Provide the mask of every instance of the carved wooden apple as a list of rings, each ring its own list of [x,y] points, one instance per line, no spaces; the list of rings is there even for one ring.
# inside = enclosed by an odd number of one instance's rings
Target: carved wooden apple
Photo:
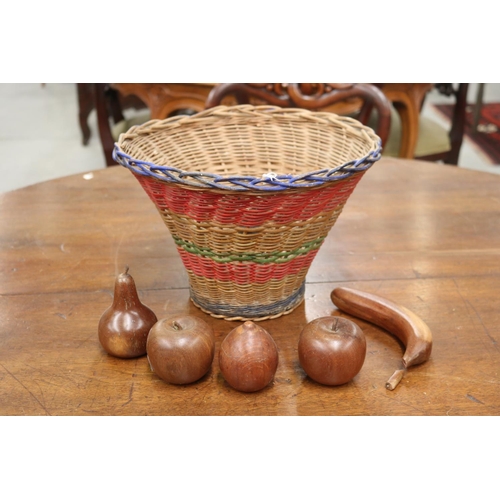
[[[148,337],[146,349],[151,369],[164,381],[174,384],[187,384],[197,381],[208,372],[213,362],[215,351],[215,340],[212,327],[201,318],[190,315],[178,315],[159,320],[152,328]]]
[[[304,370],[310,378],[322,384],[334,386],[346,383],[358,374],[364,363],[366,352],[366,341],[364,333],[354,322],[342,317],[329,316],[315,319],[306,325],[300,335],[298,346],[299,361]]]

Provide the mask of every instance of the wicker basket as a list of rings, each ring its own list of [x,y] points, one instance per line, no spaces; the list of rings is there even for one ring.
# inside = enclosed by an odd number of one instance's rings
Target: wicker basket
[[[274,318],[290,312],[303,301],[306,274],[322,243],[341,212],[346,201],[366,170],[381,157],[380,140],[371,129],[352,119],[330,113],[266,106],[241,105],[231,107],[219,106],[188,117],[177,116],[164,120],[155,120],[133,128],[120,136],[113,153],[115,160],[132,171],[154,203],[174,239],[189,277],[191,299],[195,305],[213,316],[230,320],[260,320]]]

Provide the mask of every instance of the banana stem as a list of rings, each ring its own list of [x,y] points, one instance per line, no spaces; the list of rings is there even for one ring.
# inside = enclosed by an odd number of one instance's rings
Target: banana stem
[[[397,369],[394,373],[388,380],[385,385],[386,389],[391,390],[391,391],[395,389],[402,379],[407,369],[403,368],[401,369]]]

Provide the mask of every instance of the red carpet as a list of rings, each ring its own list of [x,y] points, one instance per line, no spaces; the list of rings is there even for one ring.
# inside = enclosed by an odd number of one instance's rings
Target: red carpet
[[[500,103],[484,103],[481,109],[481,115],[477,132],[472,130],[474,107],[473,105],[468,106],[466,116],[466,126],[465,130],[467,137],[471,140],[489,157],[493,164],[500,164]],[[435,105],[436,109],[443,114],[446,118],[451,119],[452,113],[452,105]]]

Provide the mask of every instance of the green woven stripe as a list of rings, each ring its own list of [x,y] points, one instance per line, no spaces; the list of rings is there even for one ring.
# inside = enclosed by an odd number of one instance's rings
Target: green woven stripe
[[[290,251],[284,251],[265,253],[244,253],[240,254],[218,253],[206,248],[201,248],[189,242],[174,236],[174,240],[176,244],[187,252],[209,258],[217,262],[223,263],[232,262],[252,262],[260,264],[275,263],[283,263],[291,260],[300,255],[306,254],[313,250],[318,249],[321,245],[325,237],[321,237],[306,243],[295,249]]]

